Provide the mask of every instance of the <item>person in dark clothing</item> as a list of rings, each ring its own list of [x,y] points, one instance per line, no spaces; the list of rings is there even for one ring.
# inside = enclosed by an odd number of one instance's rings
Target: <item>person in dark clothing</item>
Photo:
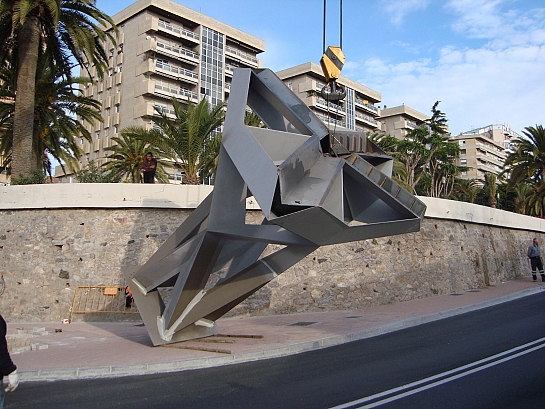
[[[531,246],[529,246],[527,254],[531,262],[531,266],[533,282],[537,280],[537,271],[538,269],[541,276],[543,282],[545,282],[545,274],[543,265],[541,257],[539,244],[537,238],[534,238]]]
[[[156,173],[157,161],[153,156],[152,152],[148,152],[143,162],[141,167],[141,171],[143,174],[144,183],[154,183],[155,173]]]
[[[0,409],[3,409],[4,405],[5,392],[15,391],[19,383],[16,367],[12,361],[8,349],[6,337],[7,329],[7,325],[3,317],[0,314],[0,374],[2,378],[2,386],[0,389]],[[4,390],[3,379],[6,375],[8,378],[8,383]]]

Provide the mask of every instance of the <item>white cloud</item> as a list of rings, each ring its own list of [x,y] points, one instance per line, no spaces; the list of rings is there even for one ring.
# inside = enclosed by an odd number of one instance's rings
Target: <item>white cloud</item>
[[[350,65],[347,69],[347,76],[381,92],[385,105],[394,106],[404,103],[428,115],[435,100],[441,100],[440,109],[448,115],[451,132],[457,133],[494,123],[505,123],[520,132],[525,127],[545,123],[545,9],[536,9],[523,13],[518,10],[505,10],[506,2],[499,0],[451,0],[445,10],[452,10],[456,19],[452,29],[459,33],[466,33],[468,37],[484,39],[485,43],[474,47],[449,44],[443,46],[436,57],[432,56],[396,63],[375,58]]]
[[[405,16],[413,12],[426,8],[430,1],[431,0],[382,0],[383,6],[385,10],[389,15],[392,23],[398,25],[402,22]]]

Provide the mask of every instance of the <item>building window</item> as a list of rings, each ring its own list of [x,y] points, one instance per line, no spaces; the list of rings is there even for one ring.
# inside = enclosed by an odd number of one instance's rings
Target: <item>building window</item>
[[[201,94],[207,97],[210,103],[214,106],[223,102],[224,96],[224,74],[223,70],[224,64],[224,43],[225,39],[224,35],[209,28],[202,26],[201,56]]]
[[[460,140],[459,142],[459,146],[461,147],[465,146],[466,142],[465,140]]]

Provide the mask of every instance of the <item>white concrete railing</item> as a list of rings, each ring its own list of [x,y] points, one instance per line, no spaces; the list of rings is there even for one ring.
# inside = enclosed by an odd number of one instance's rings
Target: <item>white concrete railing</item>
[[[0,187],[0,210],[34,209],[75,208],[155,208],[194,209],[212,191],[213,186],[203,185],[131,184],[127,183],[113,184],[76,184],[59,184],[6,186]],[[428,197],[418,197],[427,205],[426,218],[433,218],[459,221],[540,232],[545,232],[545,220],[487,207],[468,203]],[[260,209],[254,198],[248,198],[247,203],[247,209]]]

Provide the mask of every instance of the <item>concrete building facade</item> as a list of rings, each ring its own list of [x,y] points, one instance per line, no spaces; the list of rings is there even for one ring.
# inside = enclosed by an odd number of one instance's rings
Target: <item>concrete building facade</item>
[[[461,177],[465,179],[473,179],[477,178],[483,180],[487,172],[497,175],[503,170],[504,163],[510,151],[511,141],[521,136],[507,126],[500,124],[494,124],[472,130],[450,137],[459,143],[461,151],[460,156],[457,160],[457,165],[462,166],[466,166],[470,168],[467,172],[462,173]]]
[[[321,67],[317,64],[309,62],[303,64],[283,70],[276,73],[283,82],[327,125],[331,128],[336,126],[352,130],[374,132],[380,131],[381,125],[377,119],[380,110],[374,105],[382,100],[380,93],[345,77],[341,76],[337,82],[346,88],[346,97],[339,105],[327,101],[319,95],[326,82]]]
[[[93,138],[90,143],[81,138],[81,147],[84,153],[80,160],[80,165],[85,166],[91,160],[98,164],[104,163],[107,152],[103,150],[114,143],[111,138],[120,136],[120,130],[129,126],[152,126],[148,116],[156,114],[156,108],[168,115],[172,113],[172,98],[195,103],[205,97],[214,105],[228,100],[233,69],[237,67],[258,67],[262,64],[256,56],[266,49],[263,40],[174,2],[163,0],[139,0],[112,17],[119,30],[117,45],[106,43],[106,49],[109,54],[109,68],[103,80],[99,80],[94,67],[89,67],[95,83],[84,90],[86,96],[91,96],[102,103],[102,116],[104,121],[87,126]]]
[[[389,108],[385,107],[379,110],[379,115],[377,119],[381,124],[380,132],[401,139],[405,137],[409,131],[423,125],[430,117],[404,104],[402,105]]]

